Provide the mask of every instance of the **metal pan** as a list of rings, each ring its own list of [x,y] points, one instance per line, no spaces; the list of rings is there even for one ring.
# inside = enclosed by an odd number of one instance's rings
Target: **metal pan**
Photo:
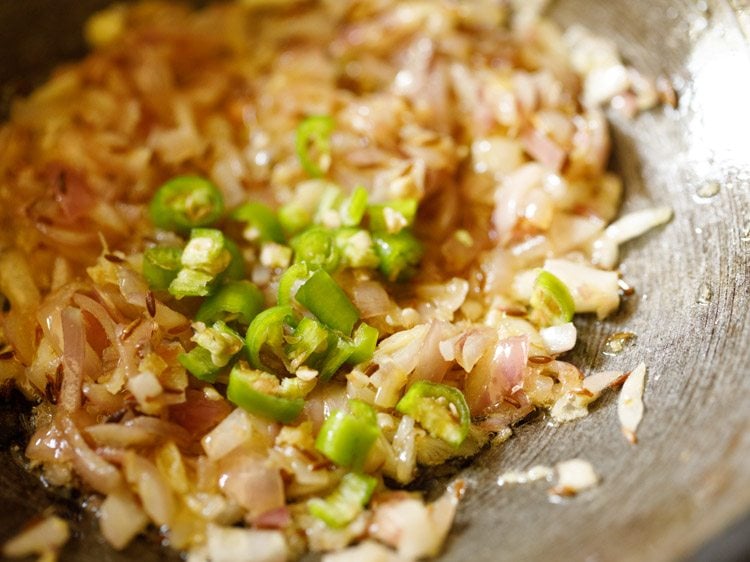
[[[649,368],[645,399],[646,412],[635,447],[620,436],[613,394],[604,396],[590,416],[576,423],[551,428],[541,417],[519,427],[513,440],[483,453],[461,474],[471,485],[442,559],[446,561],[534,560],[639,561],[679,560],[692,555],[701,560],[737,560],[750,557],[750,308],[750,151],[746,145],[750,126],[750,9],[746,0],[628,0],[558,0],[551,11],[562,24],[580,22],[617,42],[626,58],[645,73],[671,75],[679,91],[679,108],[649,112],[632,121],[614,120],[615,164],[627,181],[626,210],[657,203],[670,204],[676,212],[672,224],[625,247],[622,270],[638,291],[626,301],[619,314],[603,323],[578,322],[582,341],[574,359],[586,369],[628,368],[644,359]],[[63,560],[177,560],[152,538],[139,539],[121,554],[113,551],[101,540],[92,517],[80,508],[75,494],[45,489],[19,466],[19,450],[25,431],[25,407],[15,398],[0,403],[0,542],[15,532],[26,520],[51,505],[74,519],[77,536],[64,550]],[[3,95],[26,88],[55,63],[82,54],[80,30],[84,17],[107,0],[59,2],[52,0],[0,0],[0,79]],[[499,474],[510,469],[578,457],[591,461],[604,480],[598,488],[578,498],[551,505],[542,487],[499,488],[495,483]],[[614,358],[602,354],[608,334],[624,330],[637,333],[636,343]],[[722,535],[724,528],[739,520],[731,534]]]

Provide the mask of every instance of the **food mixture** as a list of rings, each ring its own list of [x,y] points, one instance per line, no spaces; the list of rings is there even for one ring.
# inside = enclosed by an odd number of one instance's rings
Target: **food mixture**
[[[587,376],[560,356],[576,344],[575,313],[607,316],[617,310],[625,286],[616,270],[619,244],[670,218],[667,209],[647,209],[615,221],[622,192],[621,179],[607,171],[611,145],[602,103],[633,113],[671,98],[621,61],[610,44],[577,27],[564,32],[538,15],[537,2],[349,0],[244,0],[192,12],[182,6],[151,2],[116,6],[92,17],[85,30],[93,51],[84,60],[58,69],[46,84],[16,104],[0,133],[0,289],[2,296],[0,374],[34,402],[35,432],[24,455],[48,485],[78,487],[89,493],[104,539],[120,550],[151,525],[166,543],[196,561],[282,561],[312,550],[326,553],[324,560],[410,560],[439,554],[462,494],[474,492],[459,480],[433,503],[405,488],[424,468],[467,457],[510,436],[512,425],[540,408],[560,423],[581,417],[606,387],[622,383],[628,374],[607,372]],[[55,552],[68,536],[65,522],[50,517],[40,532],[5,553]],[[622,413],[627,437],[635,440],[645,368],[640,368]],[[576,461],[585,473],[568,481],[596,482],[591,467]]]

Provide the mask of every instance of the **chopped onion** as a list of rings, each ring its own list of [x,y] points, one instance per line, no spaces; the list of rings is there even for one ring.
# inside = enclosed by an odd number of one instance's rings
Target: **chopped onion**
[[[553,140],[535,129],[529,129],[522,137],[523,146],[527,153],[538,162],[542,164],[548,169],[553,172],[559,172],[564,164],[566,157],[565,151]]]
[[[600,237],[592,243],[592,262],[602,267],[611,268],[615,266],[618,256],[618,246],[647,232],[651,229],[666,223],[672,218],[673,213],[670,207],[655,207],[629,213],[623,216],[608,226]]]
[[[437,555],[443,543],[449,527],[452,522],[463,485],[459,483],[452,487],[438,500],[428,507],[421,500],[410,498],[385,502],[377,506],[370,529],[371,536],[395,548],[400,556],[410,560],[425,557]]]
[[[131,449],[125,452],[124,463],[124,469],[127,480],[132,486],[140,499],[145,513],[158,525],[169,525],[174,518],[176,506],[175,499],[170,486],[154,464],[150,461],[136,454]]]
[[[387,547],[373,540],[367,540],[354,546],[336,552],[324,554],[321,562],[406,562],[406,559],[400,556],[395,552]]]
[[[210,459],[217,460],[226,455],[243,443],[247,442],[253,434],[253,424],[250,419],[249,414],[240,408],[236,409],[203,438],[201,442],[206,453]]]
[[[55,555],[68,540],[70,534],[68,523],[59,517],[55,516],[49,516],[30,527],[23,530],[4,544],[2,550],[3,556],[15,558],[21,558],[33,555],[39,555],[41,559],[45,560],[50,558],[54,559]]]
[[[72,420],[68,416],[58,417],[57,423],[64,434],[74,453],[73,464],[79,476],[89,485],[96,490],[104,494],[112,492],[122,484],[122,478],[118,469],[95,453],[88,445]]]
[[[287,560],[288,551],[286,541],[282,532],[271,530],[249,529],[222,527],[209,523],[206,534],[208,555],[212,562],[283,562]]]
[[[559,354],[571,350],[575,345],[577,337],[577,331],[575,325],[571,322],[557,326],[553,326],[541,329],[540,334],[549,353],[553,355]]]
[[[646,363],[640,363],[629,375],[624,383],[618,399],[618,416],[621,424],[622,432],[629,441],[634,444],[637,442],[636,430],[641,421],[644,412],[643,395],[645,385]]]
[[[603,371],[587,376],[583,382],[583,388],[591,393],[594,398],[598,397],[603,390],[616,384],[623,380],[624,373],[620,371]]]
[[[130,492],[121,489],[109,494],[102,503],[98,515],[100,529],[104,537],[115,549],[120,550],[129,544],[131,540],[143,530],[149,522],[148,518]]]
[[[142,428],[119,423],[104,423],[86,427],[84,431],[98,446],[106,446],[119,448],[136,447],[140,447],[154,444],[157,440],[155,435]]]
[[[257,455],[240,450],[236,450],[222,458],[219,464],[219,484],[224,493],[237,504],[247,510],[247,519],[252,520],[264,513],[283,507],[285,502],[284,497],[284,486],[279,470],[271,466],[266,459]]]

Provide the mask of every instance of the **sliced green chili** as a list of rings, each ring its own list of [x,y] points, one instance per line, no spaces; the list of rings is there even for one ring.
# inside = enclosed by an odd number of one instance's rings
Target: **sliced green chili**
[[[285,242],[284,232],[281,224],[275,212],[268,206],[259,202],[249,202],[235,209],[232,214],[232,218],[238,221],[246,223],[245,236],[250,240],[264,242],[272,241],[281,244]]]
[[[248,369],[237,363],[230,373],[227,389],[227,398],[236,405],[253,414],[284,423],[291,423],[298,417],[304,406],[304,398],[288,398],[277,395],[280,388],[279,380],[273,374]]]
[[[423,247],[420,241],[407,230],[401,230],[400,232],[393,234],[383,232],[375,233],[373,239],[375,246],[375,251],[380,261],[379,270],[390,281],[403,281],[408,279],[416,272],[416,268],[423,254]]]
[[[572,320],[575,310],[574,301],[566,285],[558,278],[550,272],[542,270],[536,278],[530,301],[532,309],[532,318],[540,324],[546,326],[565,324]]]
[[[263,294],[259,288],[249,281],[234,281],[221,286],[216,293],[205,299],[198,310],[195,317],[196,320],[208,324],[218,321],[231,322],[235,321],[240,324],[246,326],[250,324],[254,317],[262,311],[264,304]]]
[[[404,228],[412,226],[414,222],[418,206],[417,199],[404,199],[402,200],[396,200],[383,204],[378,204],[370,205],[368,209],[369,221],[370,230],[394,233],[400,232]]]
[[[211,353],[207,350],[199,346],[197,346],[187,353],[180,354],[177,359],[183,367],[194,376],[200,380],[212,383],[216,381],[217,375],[220,369],[213,362],[211,358]]]
[[[179,248],[158,246],[147,249],[144,253],[142,270],[144,278],[151,288],[157,290],[167,290],[170,284],[177,275],[181,267],[180,257],[183,251]]]
[[[466,400],[462,392],[455,388],[442,384],[422,380],[414,383],[396,405],[396,410],[401,413],[412,417],[433,436],[439,438],[456,447],[462,443],[468,434],[471,420],[470,413]]]
[[[354,365],[368,361],[372,358],[377,345],[379,334],[378,330],[372,326],[362,322],[355,331],[352,337],[352,351],[347,360],[348,363]]]
[[[290,245],[294,251],[295,255],[294,259],[295,263],[304,262],[312,269],[322,268],[330,272],[335,271],[340,262],[340,253],[335,241],[333,233],[325,228],[319,227],[314,227],[302,232],[290,241]]]
[[[254,368],[266,371],[273,372],[275,368],[267,366],[262,355],[263,349],[267,347],[279,360],[286,362],[284,350],[285,343],[285,327],[294,321],[294,310],[289,306],[276,306],[263,311],[255,317],[248,328],[246,338],[246,346],[250,363]]]
[[[211,293],[214,276],[204,272],[186,268],[182,268],[169,286],[169,293],[179,299],[189,296],[205,296]]]
[[[368,201],[368,192],[364,187],[358,186],[352,192],[343,202],[340,207],[340,215],[343,226],[352,227],[358,226],[362,220],[367,209]]]
[[[328,341],[328,350],[325,356],[321,360],[318,366],[320,380],[328,381],[350,357],[353,351],[353,347],[348,339],[333,333],[330,333]]]
[[[325,270],[321,269],[313,274],[299,289],[296,294],[296,300],[316,316],[323,324],[348,336],[351,334],[354,325],[360,317],[358,311],[341,288]]]
[[[317,205],[317,209],[314,221],[318,224],[326,224],[326,218],[328,213],[332,213],[336,216],[336,221],[340,220],[339,209],[343,202],[343,194],[341,189],[337,186],[333,184],[327,184],[323,190]],[[333,225],[338,227],[338,224]]]
[[[231,239],[225,236],[224,245],[230,256],[230,261],[224,271],[217,275],[217,279],[219,282],[226,281],[235,281],[245,279],[245,261],[242,252],[236,243]]]
[[[157,190],[149,206],[149,214],[154,224],[159,228],[181,232],[186,232],[193,228],[211,225],[220,219],[224,209],[223,198],[218,188],[211,182],[204,178],[196,176],[181,176],[169,180]]]
[[[325,498],[314,498],[308,501],[308,508],[311,514],[322,520],[329,526],[335,528],[341,528],[353,521],[363,510],[369,501],[378,482],[374,477],[359,473],[347,473],[342,479],[337,489]]]
[[[350,413],[339,410],[332,413],[324,422],[316,439],[315,445],[316,449],[337,465],[356,470],[361,470],[372,446],[379,435],[379,429],[377,425],[374,410],[360,401],[350,400]],[[352,403],[358,404],[352,409]]]
[[[227,268],[232,260],[232,255],[228,248],[227,239],[221,230],[215,229],[198,228],[191,230],[191,237],[181,255],[181,265],[185,268],[201,271],[216,276]]]
[[[278,220],[286,236],[290,237],[297,234],[312,224],[312,218],[311,213],[301,206],[292,202],[280,208],[278,214]]]
[[[325,327],[317,321],[311,318],[303,317],[297,325],[292,335],[286,339],[289,343],[286,348],[286,354],[289,364],[289,368],[291,372],[296,372],[299,367],[311,356],[315,353],[323,351],[327,348],[329,334]]]
[[[309,271],[307,266],[303,261],[292,265],[283,273],[279,279],[277,299],[279,305],[287,305],[292,304],[295,295],[299,287],[309,276]]]
[[[322,177],[329,169],[331,162],[330,137],[334,127],[334,120],[328,116],[310,116],[300,123],[296,131],[295,147],[300,163],[305,171],[312,177]]]

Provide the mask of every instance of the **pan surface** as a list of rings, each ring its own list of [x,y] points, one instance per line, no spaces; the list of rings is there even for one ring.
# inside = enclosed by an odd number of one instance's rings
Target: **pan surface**
[[[573,361],[586,371],[632,367],[643,359],[648,367],[644,417],[637,446],[630,445],[620,433],[613,393],[605,394],[584,420],[554,428],[539,417],[517,428],[516,436],[503,445],[483,452],[462,474],[470,486],[442,558],[446,561],[534,560],[651,561],[684,559],[750,511],[750,151],[746,146],[750,124],[750,9],[746,1],[560,0],[552,6],[552,16],[563,24],[580,23],[616,41],[626,59],[645,74],[671,76],[680,96],[678,109],[656,109],[631,121],[614,118],[615,166],[626,180],[625,211],[665,203],[676,211],[672,223],[626,246],[621,266],[625,279],[637,289],[616,315],[602,323],[579,320],[580,342]],[[114,552],[101,540],[92,517],[81,509],[74,494],[46,489],[21,468],[19,446],[27,432],[25,406],[14,396],[0,403],[0,543],[48,506],[75,520],[76,538],[65,547],[62,560],[178,560],[148,537],[137,541],[121,553]],[[80,27],[86,15],[107,1],[0,0],[0,100],[25,89],[57,63],[83,54]],[[601,486],[574,499],[551,505],[543,484],[498,488],[497,477],[507,470],[553,463],[577,456],[591,461],[602,478]],[[608,334],[625,330],[637,333],[637,341],[615,357],[603,355]],[[699,558],[725,560],[735,555],[710,546],[700,550]],[[745,548],[749,545],[746,521],[744,534]]]

